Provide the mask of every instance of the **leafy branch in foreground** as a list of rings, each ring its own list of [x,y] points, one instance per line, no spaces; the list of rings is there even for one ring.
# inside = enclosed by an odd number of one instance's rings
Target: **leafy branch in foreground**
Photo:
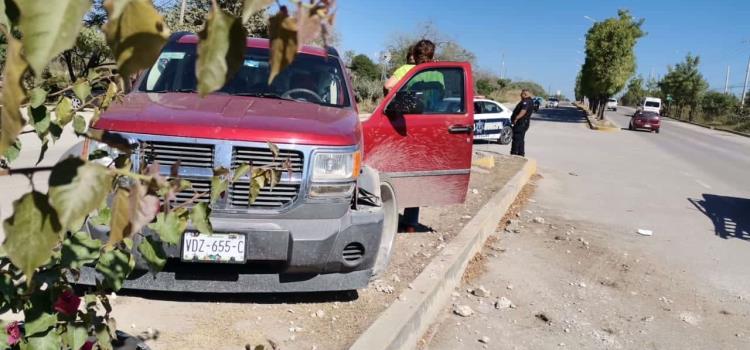
[[[107,294],[122,288],[139,255],[156,275],[166,264],[164,245],[179,244],[183,233],[190,225],[201,232],[211,233],[210,210],[232,184],[247,181],[250,188],[247,203],[252,204],[264,187],[277,185],[284,171],[291,171],[291,161],[279,159],[278,146],[268,144],[274,156],[273,164],[262,166],[242,165],[235,169],[216,169],[209,194],[196,192],[191,201],[176,203],[176,193],[191,190],[191,183],[179,177],[179,165],[173,167],[170,176],[160,175],[158,163],[147,166],[131,163],[131,154],[138,149],[122,136],[95,128],[99,115],[122,97],[126,84],[135,74],[152,66],[170,34],[169,28],[150,0],[105,0],[107,18],[102,29],[120,76],[92,71],[69,86],[53,93],[38,86],[26,86],[27,77],[40,76],[51,60],[72,48],[82,29],[82,19],[91,6],[91,0],[0,0],[0,31],[8,44],[3,76],[2,113],[0,117],[0,176],[20,175],[29,177],[38,172],[50,172],[47,192],[33,190],[13,202],[13,214],[3,223],[6,236],[0,248],[0,314],[10,311],[23,315],[23,322],[0,322],[8,337],[0,336],[0,348],[23,349],[111,349],[117,328]],[[201,57],[196,73],[202,95],[222,88],[241,62],[245,44],[243,24],[255,13],[272,5],[270,0],[244,0],[241,18],[222,12],[214,3],[199,42]],[[335,2],[331,0],[292,1],[297,13],[292,15],[283,5],[270,24],[272,79],[294,59],[298,46],[326,33],[335,16]],[[42,143],[39,162],[43,160],[50,143],[55,143],[69,125],[79,137],[85,137],[84,150],[80,156],[67,158],[50,167],[12,168],[12,162],[22,149],[19,134],[34,132]],[[72,287],[84,269],[95,269],[99,276],[95,288],[78,296]],[[104,240],[90,236],[88,225],[103,227],[109,232]],[[98,83],[106,84],[106,92],[99,96],[92,96],[92,86]],[[93,108],[93,115],[88,122],[81,112],[85,108]],[[70,92],[83,103],[79,106],[73,106]],[[208,195],[210,200],[197,202]]]

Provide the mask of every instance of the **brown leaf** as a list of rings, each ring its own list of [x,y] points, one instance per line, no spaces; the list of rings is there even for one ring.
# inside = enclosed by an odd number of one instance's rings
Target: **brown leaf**
[[[147,224],[151,222],[156,216],[159,210],[160,201],[158,197],[147,193],[147,188],[136,181],[131,188],[129,197],[130,235],[137,233]]]
[[[26,97],[26,94],[22,82],[23,77],[29,67],[27,62],[22,55],[22,46],[21,42],[11,37],[6,36],[7,44],[6,59],[4,71],[4,77],[2,93],[2,110],[0,118],[0,155],[5,154],[6,150],[14,144],[25,123],[20,111],[20,106]]]
[[[275,0],[244,0],[243,8],[242,13],[242,21],[247,22],[252,15],[265,8],[272,4]]]
[[[111,48],[121,76],[128,77],[144,69],[151,67],[158,57],[162,48],[169,38],[170,32],[162,17],[154,7],[150,0],[132,0],[126,1],[108,0],[104,2],[104,6],[108,13],[109,19],[102,28],[105,34],[107,42]]]
[[[112,199],[111,210],[110,231],[108,245],[109,247],[113,247],[124,239],[130,236],[131,230],[129,219],[129,195],[128,191],[120,187],[115,193]]]
[[[269,85],[277,75],[294,60],[298,47],[297,28],[297,24],[294,18],[289,17],[287,8],[283,6],[278,13],[269,19],[270,52],[269,65],[270,63]]]
[[[302,3],[300,1],[297,13],[297,21],[298,29],[297,36],[299,45],[305,45],[313,41],[313,40],[321,35],[322,23],[322,18],[319,13],[325,13],[325,7],[322,5],[317,5],[310,8],[307,7]]]

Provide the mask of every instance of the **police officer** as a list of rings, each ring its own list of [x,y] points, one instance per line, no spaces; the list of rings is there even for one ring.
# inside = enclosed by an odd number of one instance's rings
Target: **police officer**
[[[518,103],[513,112],[511,118],[513,134],[511,149],[511,155],[525,156],[525,135],[530,125],[530,119],[533,112],[533,103],[530,92],[526,89],[522,89],[521,96],[522,100]]]

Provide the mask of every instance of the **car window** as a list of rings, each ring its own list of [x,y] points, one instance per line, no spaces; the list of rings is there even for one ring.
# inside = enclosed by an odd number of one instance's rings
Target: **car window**
[[[496,104],[489,102],[483,102],[484,108],[485,113],[501,113],[502,111]]]
[[[656,101],[646,101],[645,104],[646,107],[660,107],[660,103]]]
[[[484,113],[482,103],[480,102],[474,102],[474,113],[477,114],[482,114]]]
[[[463,70],[456,68],[435,68],[423,70],[416,74],[402,87],[400,91],[406,91],[415,92],[420,99],[423,105],[423,114],[461,114],[465,113],[465,96]]]
[[[268,79],[270,71],[269,62],[269,49],[247,48],[242,65],[237,73],[217,93],[237,95],[249,95],[263,97],[274,96],[336,107],[345,107],[351,105],[342,67],[337,59],[302,53],[298,54],[293,62],[276,77],[269,86]],[[175,44],[165,48],[155,63],[146,74],[139,87],[140,92],[193,92],[197,90],[197,81],[195,77],[195,68],[197,56],[195,44]]]

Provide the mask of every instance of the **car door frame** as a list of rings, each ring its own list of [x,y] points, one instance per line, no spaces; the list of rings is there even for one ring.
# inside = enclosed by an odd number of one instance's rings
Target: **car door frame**
[[[382,177],[387,179],[395,189],[399,207],[414,207],[462,203],[466,198],[470,173],[473,148],[474,96],[471,65],[466,62],[431,62],[415,66],[390,90],[369,119],[363,122],[365,164],[379,171]],[[463,74],[463,112],[452,114],[424,114],[404,115],[400,119],[387,116],[385,111],[396,95],[412,78],[421,72],[434,69],[461,69]],[[455,127],[468,129],[466,133],[455,133],[450,131]],[[456,134],[449,137],[441,133]],[[422,137],[430,139],[416,139]],[[434,140],[434,144],[428,143]]]

